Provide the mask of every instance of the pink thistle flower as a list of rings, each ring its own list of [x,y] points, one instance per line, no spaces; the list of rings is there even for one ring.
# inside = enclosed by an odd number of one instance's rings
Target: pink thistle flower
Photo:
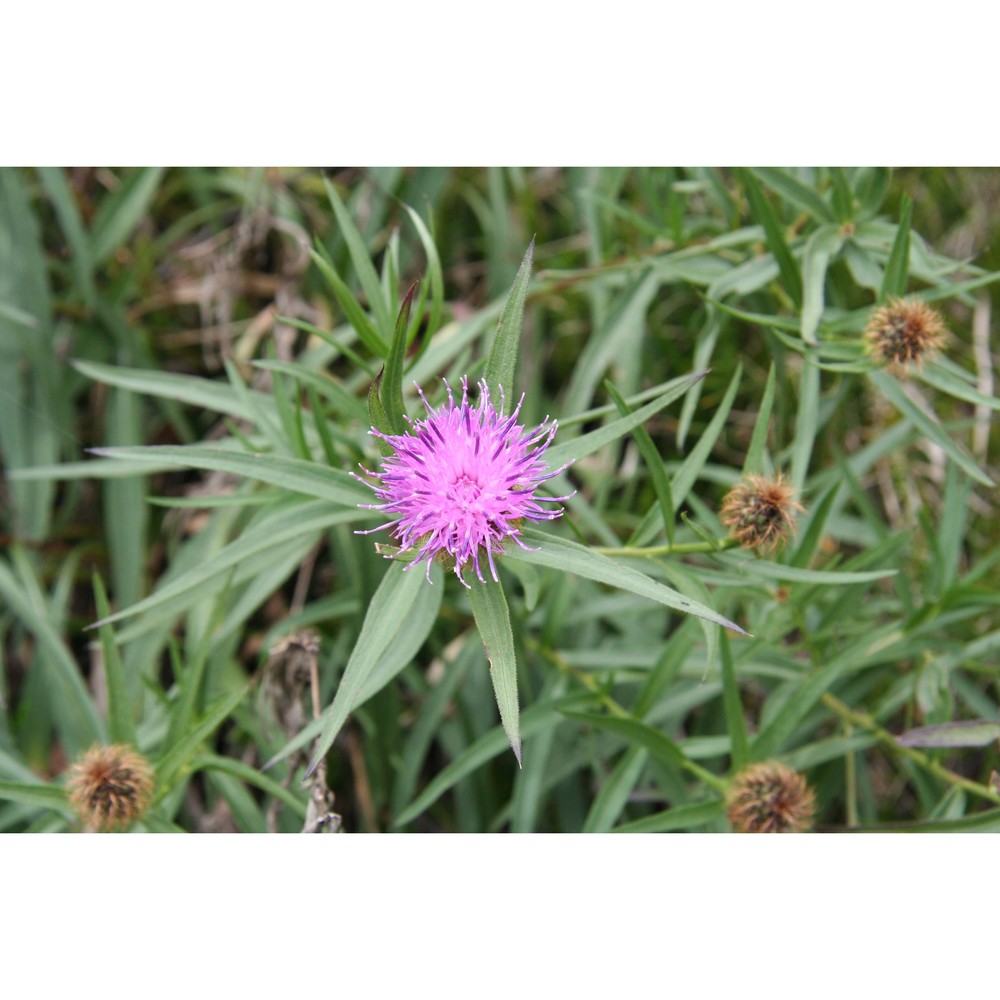
[[[428,416],[416,421],[406,418],[412,430],[404,435],[386,435],[373,428],[369,433],[387,442],[396,454],[384,459],[381,474],[362,469],[381,484],[370,485],[381,503],[362,506],[395,515],[394,519],[359,535],[391,528],[403,552],[417,549],[416,557],[406,570],[425,560],[428,582],[432,560],[439,555],[454,563],[454,571],[464,586],[463,569],[471,561],[478,579],[485,583],[479,557],[484,549],[493,581],[498,581],[494,556],[503,554],[503,540],[510,538],[523,549],[529,549],[519,538],[522,521],[552,520],[562,515],[564,509],[544,509],[539,503],[557,503],[570,497],[535,497],[538,486],[562,472],[569,463],[550,473],[541,457],[556,433],[557,423],[547,419],[531,432],[517,422],[524,395],[510,416],[503,417],[504,400],[502,387],[500,411],[495,411],[486,382],[481,380],[478,407],[468,404],[468,378],[462,377],[462,401],[457,406],[446,379],[448,402],[435,410],[416,386]]]

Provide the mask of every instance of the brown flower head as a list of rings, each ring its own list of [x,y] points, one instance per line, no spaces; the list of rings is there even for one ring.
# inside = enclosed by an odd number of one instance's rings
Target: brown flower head
[[[734,777],[726,796],[727,815],[734,831],[744,833],[773,833],[802,832],[810,827],[815,809],[815,799],[804,778],[787,765],[776,761],[768,761],[748,766]]]
[[[81,756],[73,766],[66,786],[70,799],[86,829],[97,832],[124,829],[141,816],[149,806],[154,788],[153,770],[146,758],[131,746],[124,744],[107,746],[96,745]]]
[[[890,370],[903,375],[911,361],[921,365],[924,359],[943,345],[946,331],[942,318],[937,311],[922,301],[914,299],[906,300],[895,298],[884,305],[874,309],[864,332],[868,354],[878,363],[886,365]]]
[[[793,498],[795,490],[779,475],[774,480],[752,474],[740,482],[725,496],[721,510],[721,520],[742,547],[772,552],[785,541],[794,528],[793,512],[804,510]]]

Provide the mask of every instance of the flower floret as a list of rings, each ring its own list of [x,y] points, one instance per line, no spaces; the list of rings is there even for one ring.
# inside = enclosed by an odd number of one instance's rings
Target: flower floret
[[[361,534],[391,528],[402,552],[417,550],[409,567],[425,561],[428,581],[431,564],[436,557],[452,564],[460,581],[468,587],[462,572],[470,561],[478,579],[484,581],[480,559],[484,550],[492,579],[498,580],[494,557],[504,553],[503,542],[509,538],[527,550],[520,538],[522,521],[552,520],[562,515],[562,508],[549,509],[540,505],[557,503],[570,497],[537,497],[534,490],[568,466],[549,471],[542,457],[557,431],[557,422],[547,419],[531,431],[518,423],[524,395],[509,416],[503,417],[505,399],[501,388],[500,411],[495,410],[486,381],[480,381],[478,406],[470,405],[467,378],[462,379],[462,398],[458,404],[446,379],[447,401],[435,410],[416,386],[427,415],[418,421],[408,418],[409,434],[389,435],[372,428],[371,434],[387,442],[395,454],[383,460],[381,473],[362,470],[381,484],[371,486],[380,503],[364,506],[393,515],[392,520]]]

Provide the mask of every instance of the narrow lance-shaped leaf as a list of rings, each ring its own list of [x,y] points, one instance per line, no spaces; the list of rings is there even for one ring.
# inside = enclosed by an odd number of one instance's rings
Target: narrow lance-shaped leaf
[[[444,284],[441,263],[433,238],[427,227],[415,210],[407,205],[403,205],[416,229],[427,258],[427,268],[431,297],[431,310],[428,322],[428,327],[431,333],[435,332],[440,324],[441,314],[444,298]],[[424,346],[430,343],[428,337],[424,342]]]
[[[513,545],[508,546],[508,557],[568,572],[637,594],[681,612],[695,615],[742,634],[747,634],[742,628],[706,606],[685,596],[631,567],[617,562],[582,545],[537,530],[529,529],[523,533],[523,541],[538,548],[530,552]]]
[[[380,389],[385,372],[384,365],[370,385],[367,399],[369,417],[372,427],[383,434],[390,435],[394,433],[384,406],[380,397]],[[379,451],[383,457],[389,457],[394,453],[392,447],[386,441],[379,437],[373,436]]]
[[[886,399],[925,436],[936,443],[973,479],[986,486],[993,486],[992,481],[978,466],[972,456],[968,454],[962,446],[948,435],[934,416],[927,413],[908,396],[897,380],[884,371],[876,370],[869,373],[869,377]]]
[[[765,467],[766,445],[771,413],[775,396],[776,380],[776,369],[772,362],[754,428],[744,463],[743,472],[745,476],[752,475],[764,475],[768,471]]]
[[[392,429],[391,433],[398,435],[405,433],[402,382],[407,343],[407,330],[412,301],[419,284],[415,281],[407,291],[399,311],[387,360],[384,369],[384,378],[381,383],[381,400],[384,406],[389,425]]]
[[[325,249],[321,247],[317,250],[310,250],[310,256],[336,297],[341,306],[348,321],[362,342],[374,353],[381,355],[385,349],[385,343],[357,300],[325,255]]]
[[[802,269],[803,279],[803,299],[800,331],[802,339],[806,344],[817,345],[816,333],[823,313],[825,301],[825,285],[827,270],[831,260],[839,253],[845,239],[842,227],[834,223],[821,227],[811,234],[805,246]]]
[[[314,771],[331,746],[349,714],[359,699],[365,680],[378,663],[382,655],[393,641],[416,600],[419,587],[428,585],[421,572],[406,572],[404,564],[392,563],[373,597],[363,623],[359,637],[349,659],[332,705],[323,714],[323,727],[307,772],[307,777]]]
[[[670,481],[662,458],[651,437],[644,427],[640,426],[633,429],[633,436],[646,464],[663,519],[668,543],[673,545],[674,513],[674,505],[671,493]],[[627,417],[632,411],[624,399],[610,381],[606,380],[604,385],[622,415]]]
[[[788,245],[778,216],[764,195],[755,177],[749,170],[744,170],[742,175],[751,211],[755,219],[763,225],[768,247],[777,262],[783,285],[796,307],[801,307],[803,290],[801,277],[798,265]]]
[[[937,748],[985,746],[1000,739],[1000,721],[979,720],[946,723],[917,728],[908,731],[897,738],[897,742],[903,746]]]
[[[111,458],[144,461],[154,465],[178,466],[228,472],[322,499],[353,509],[370,498],[370,494],[345,472],[315,463],[277,455],[230,451],[212,447],[167,445],[161,446],[105,448],[90,449],[91,453]]]
[[[200,723],[182,738],[180,742],[169,748],[155,765],[158,789],[155,801],[160,801],[169,791],[175,777],[184,766],[189,764],[200,746],[222,723],[236,708],[249,692],[249,685],[243,685],[238,689],[220,698],[209,707]]]
[[[330,180],[324,176],[324,183],[329,200],[336,216],[338,226],[347,246],[353,267],[368,301],[369,308],[374,316],[376,329],[383,342],[387,341],[392,322],[389,308],[384,298],[378,275],[373,265],[363,237],[355,225],[347,209]]]
[[[111,625],[106,623],[101,625],[99,632],[102,651],[105,680],[108,697],[108,726],[110,739],[114,743],[136,744],[136,739],[124,669]],[[96,609],[100,620],[106,620],[110,615],[110,609],[102,578],[95,572],[93,578]]]
[[[530,282],[534,250],[533,238],[525,254],[502,312],[485,369],[485,378],[495,405],[499,408],[502,388],[513,407],[515,372],[527,291]]]
[[[569,462],[574,462],[597,451],[606,445],[611,443],[641,424],[687,391],[707,374],[707,370],[695,372],[676,380],[667,391],[646,405],[591,432],[552,446],[546,451],[546,460],[551,468],[557,468]]]
[[[519,724],[516,659],[512,630],[507,602],[501,585],[490,580],[484,583],[474,579],[469,590],[469,596],[475,620],[483,641],[490,667],[490,673],[503,727],[520,767],[522,758]]]
[[[908,275],[910,244],[910,233],[912,214],[912,200],[908,195],[904,195],[901,202],[900,220],[885,271],[879,297],[879,302],[884,302],[889,298],[901,296],[905,293]]]
[[[749,762],[749,745],[738,682],[728,635],[724,631],[721,636],[723,697],[725,716],[731,744],[731,766],[734,773],[739,771]]]

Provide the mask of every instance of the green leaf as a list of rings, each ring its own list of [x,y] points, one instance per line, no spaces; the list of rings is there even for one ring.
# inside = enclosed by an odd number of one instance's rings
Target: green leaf
[[[35,660],[35,668],[42,672],[53,715],[69,756],[75,756],[96,742],[105,742],[105,731],[76,663],[51,620],[44,597],[32,573],[31,565],[19,548],[14,548],[11,553],[18,565],[20,579],[14,576],[5,563],[0,562],[0,597],[28,631],[34,635],[39,647],[39,654]]]
[[[668,543],[673,545],[674,523],[674,505],[671,493],[670,480],[663,461],[651,437],[644,427],[633,428],[633,436],[646,464],[663,519]],[[633,411],[611,382],[606,380],[604,384],[608,393],[623,416],[627,416]]]
[[[37,783],[29,783],[0,781],[0,800],[4,800],[45,809],[55,810],[68,815],[73,814],[65,792],[60,786]]]
[[[610,831],[628,803],[630,797],[646,768],[649,754],[643,747],[632,746],[626,752],[608,777],[603,780],[585,819],[582,829],[583,833],[604,833]]]
[[[250,525],[237,539],[212,554],[211,559],[201,562],[162,585],[146,598],[98,621],[95,625],[103,625],[156,610],[168,605],[173,606],[178,599],[190,594],[192,601],[198,600],[204,585],[248,564],[255,557],[276,550],[282,553],[290,543],[305,536],[314,535],[330,527],[355,520],[358,514],[351,510],[333,509],[324,501],[280,505],[261,514],[259,521]]]
[[[904,296],[907,285],[910,250],[910,236],[913,202],[908,195],[904,194],[901,200],[900,219],[893,244],[885,270],[878,301],[883,304],[888,298]]]
[[[829,206],[813,188],[800,181],[786,170],[775,168],[754,168],[753,173],[769,187],[784,198],[803,209],[819,222],[834,222],[834,216]]]
[[[724,813],[724,804],[720,799],[708,802],[692,803],[674,807],[614,828],[611,833],[646,833],[669,832],[679,830],[689,830],[707,825],[723,817]]]
[[[110,624],[104,623],[98,628],[102,652],[105,681],[108,697],[108,722],[109,736],[112,743],[126,743],[136,746],[136,736],[123,663]],[[111,614],[105,589],[100,575],[95,571],[93,575],[93,584],[97,614],[100,619],[107,619]]]
[[[745,631],[737,625],[703,605],[654,580],[632,567],[618,563],[582,545],[533,529],[526,529],[523,535],[524,543],[539,547],[532,552],[511,544],[506,557],[567,572],[633,593],[687,614],[692,614],[745,635]]]
[[[613,442],[644,422],[682,395],[707,374],[707,371],[699,371],[672,381],[671,388],[645,406],[598,429],[574,439],[554,445],[545,452],[545,459],[550,468],[556,468],[584,457]]]
[[[174,778],[183,767],[190,765],[198,749],[231,714],[244,699],[249,689],[249,685],[242,685],[239,689],[217,700],[206,712],[200,723],[183,737],[178,743],[168,749],[155,766],[158,787],[156,801],[160,801],[169,789]]]
[[[434,241],[424,221],[414,209],[408,205],[403,205],[416,229],[427,259],[431,297],[431,311],[427,324],[430,334],[436,333],[440,324],[444,297],[444,282],[441,261]]]
[[[508,402],[513,407],[515,374],[527,292],[530,284],[534,250],[534,239],[532,239],[522,261],[502,311],[487,362],[484,375],[495,407],[500,408],[501,387]]]
[[[404,412],[402,384],[407,343],[407,331],[412,300],[417,288],[417,283],[413,283],[409,288],[400,307],[386,364],[383,370],[385,376],[381,383],[380,395],[392,434],[401,435],[405,433]]]
[[[831,259],[840,251],[845,239],[842,227],[836,224],[830,224],[819,228],[811,234],[805,246],[803,260],[803,299],[800,332],[803,342],[812,345],[817,344],[816,333],[824,310],[826,273]]]
[[[744,462],[743,471],[744,476],[766,474],[765,462],[768,432],[775,394],[776,380],[776,369],[772,361],[750,443]]]
[[[731,771],[735,773],[743,769],[749,761],[749,746],[740,692],[729,637],[724,631],[720,638],[722,661],[723,700],[731,748]]]
[[[566,711],[565,716],[576,720],[625,737],[631,743],[645,748],[657,759],[670,768],[680,770],[688,769],[692,765],[676,743],[659,730],[636,719],[586,712]]]
[[[819,430],[821,382],[819,369],[813,365],[802,366],[799,378],[799,405],[794,424],[794,437],[790,467],[790,483],[799,494],[803,490],[808,474],[809,465],[815,449],[815,440]]]
[[[232,386],[220,381],[153,370],[116,366],[78,359],[71,362],[73,367],[82,374],[96,381],[142,394],[175,400],[243,420],[252,419],[252,411],[237,395]],[[273,406],[270,397],[260,393],[254,393],[260,402]]]
[[[129,173],[124,182],[112,193],[103,199],[96,214],[92,230],[92,249],[94,266],[100,265],[126,241],[138,225],[153,199],[159,186],[164,168],[146,167]]]
[[[980,470],[974,459],[956,442],[948,435],[934,417],[928,414],[910,398],[895,379],[882,370],[873,370],[869,376],[881,393],[894,406],[924,435],[936,443],[972,478],[983,485],[993,486],[992,480]]]
[[[385,371],[384,365],[370,385],[367,398],[369,419],[373,428],[386,436],[394,433],[390,420],[380,397],[380,390]],[[380,454],[384,457],[390,457],[394,454],[394,450],[390,444],[381,437],[373,436]]]
[[[509,750],[509,740],[502,726],[497,726],[469,746],[445,768],[432,779],[416,799],[400,812],[394,822],[394,828],[403,827],[426,810],[457,783],[493,758]],[[555,713],[561,706],[576,704],[591,697],[588,692],[585,696],[575,695],[545,703],[538,703],[525,710],[520,719],[521,737],[525,738],[551,726],[558,718]]]
[[[922,727],[910,730],[897,737],[897,741],[901,746],[935,748],[968,747],[986,746],[1000,739],[1000,721],[974,720],[953,722]]]
[[[38,175],[54,208],[67,243],[70,249],[69,259],[75,274],[77,287],[86,306],[91,309],[95,308],[97,297],[93,276],[93,259],[89,237],[84,227],[76,201],[68,183],[65,169],[53,167],[38,167]]]
[[[928,385],[942,392],[977,406],[984,407],[994,410],[1000,410],[1000,398],[989,396],[979,391],[948,370],[932,360],[928,365],[916,368],[914,372],[915,376]]]
[[[324,184],[341,233],[347,245],[353,267],[368,300],[369,308],[375,318],[375,326],[382,344],[388,343],[393,324],[387,304],[383,296],[381,285],[363,238],[353,222],[347,209],[330,180],[324,176]]]
[[[364,683],[390,645],[394,642],[418,596],[419,588],[429,586],[422,572],[408,572],[403,564],[393,562],[383,578],[371,601],[358,638],[344,671],[333,702],[321,715],[322,729],[307,772],[307,777],[314,771],[330,748],[348,716],[358,702]],[[284,751],[268,765],[284,755]]]
[[[799,268],[785,238],[783,228],[769,201],[763,194],[751,171],[745,169],[741,174],[747,194],[751,212],[755,220],[763,226],[768,247],[776,260],[785,290],[797,308],[802,306],[802,281]]]
[[[777,563],[769,560],[761,559],[743,558],[739,553],[731,553],[721,558],[728,560],[738,561],[740,569],[750,574],[774,580],[816,584],[839,584],[843,585],[870,582],[898,575],[899,569],[886,569],[866,571],[815,570]]]
[[[738,363],[723,398],[720,402],[709,424],[672,478],[671,489],[674,504],[678,509],[682,506],[707,461],[718,438],[724,429],[742,377],[742,364]]]
[[[502,586],[492,581],[482,582],[473,578],[468,593],[477,627],[483,642],[490,667],[490,673],[503,727],[520,768],[522,759],[519,726],[519,708],[517,688],[517,668],[512,629],[508,607]]]
[[[228,451],[217,448],[200,446],[168,446],[103,448],[91,449],[91,453],[115,459],[134,460],[167,467],[184,467],[229,472],[280,487],[287,490],[326,500],[340,506],[353,507],[371,501],[371,494],[345,472],[315,463],[276,455]]]
[[[310,256],[322,275],[329,285],[341,307],[348,322],[364,345],[374,354],[383,356],[385,351],[385,343],[357,300],[331,263],[321,252],[310,250]],[[330,334],[323,338],[340,347]],[[344,344],[344,354],[348,353]]]
[[[213,754],[202,754],[195,757],[191,764],[192,772],[203,770],[225,773],[257,788],[288,806],[299,818],[306,818],[307,806],[302,797],[297,795],[273,779],[238,760]]]

